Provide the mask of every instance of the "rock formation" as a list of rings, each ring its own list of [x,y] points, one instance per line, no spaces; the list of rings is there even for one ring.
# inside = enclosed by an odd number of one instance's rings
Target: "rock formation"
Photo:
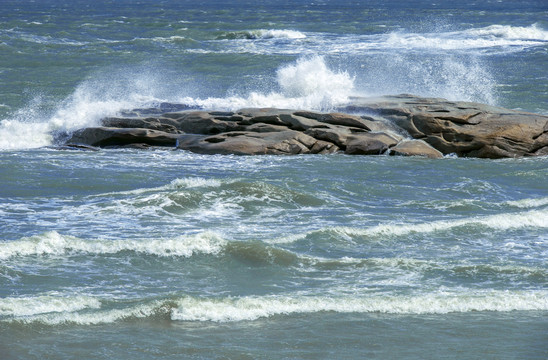
[[[127,147],[168,146],[203,154],[230,154],[247,155],[270,154],[326,154],[338,152],[355,155],[417,155],[436,158],[449,154],[470,157],[494,158],[548,155],[548,116],[510,110],[477,103],[453,102],[442,99],[424,98],[408,95],[399,95],[374,98],[352,98],[348,105],[331,114],[311,111],[279,109],[242,109],[234,112],[187,109],[184,105],[164,104],[157,109],[137,109],[127,113],[122,117],[111,117],[103,119],[100,126],[77,130],[65,140],[65,145],[85,145],[103,147]]]

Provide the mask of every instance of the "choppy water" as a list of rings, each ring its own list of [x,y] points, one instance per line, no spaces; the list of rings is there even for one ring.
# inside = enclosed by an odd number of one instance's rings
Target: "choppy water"
[[[102,116],[168,101],[214,109],[266,106],[330,110],[344,104],[348,96],[405,93],[482,102],[548,114],[548,6],[542,1],[454,2],[263,2],[197,3],[184,1],[98,2],[5,1],[0,4],[0,357],[4,359],[223,358],[408,358],[545,359],[548,355],[548,157],[500,160],[330,156],[206,156],[171,150],[75,152],[42,148],[52,144],[51,132],[96,124]]]

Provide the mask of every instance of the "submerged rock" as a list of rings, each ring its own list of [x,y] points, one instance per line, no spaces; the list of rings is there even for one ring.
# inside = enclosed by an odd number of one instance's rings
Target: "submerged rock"
[[[423,98],[410,95],[399,95],[374,98],[352,98],[348,106],[333,113],[323,113],[311,111],[267,108],[242,109],[234,112],[194,110],[178,104],[164,104],[157,112],[137,110],[127,114],[143,114],[147,116],[110,117],[102,120],[102,126],[77,130],[64,143],[105,147],[128,147],[145,148],[149,146],[168,146],[204,154],[233,154],[246,155],[269,154],[319,154],[342,152],[352,155],[375,155],[388,153],[392,155],[416,155],[437,158],[447,154],[455,154],[459,156],[494,158],[548,155],[548,116],[505,109],[488,105],[466,102],[455,102],[434,98]]]

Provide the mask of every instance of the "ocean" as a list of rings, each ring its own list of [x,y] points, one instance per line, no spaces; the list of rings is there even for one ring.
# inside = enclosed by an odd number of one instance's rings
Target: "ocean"
[[[548,115],[548,5],[547,1],[473,0],[386,1],[316,0],[277,1],[99,0],[1,0],[0,5],[0,359],[547,359],[548,351],[548,157],[494,160],[450,157],[439,159],[412,157],[328,155],[262,156],[200,155],[170,148],[73,151],[56,148],[55,134],[99,124],[101,118],[137,108],[159,107],[168,102],[210,110],[235,110],[248,107],[271,107],[329,112],[345,106],[350,96],[372,96],[403,93],[484,103]]]

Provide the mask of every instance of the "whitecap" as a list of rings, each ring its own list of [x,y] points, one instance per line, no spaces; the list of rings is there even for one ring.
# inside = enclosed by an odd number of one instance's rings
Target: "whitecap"
[[[36,296],[12,297],[0,298],[0,316],[19,317],[23,317],[34,316],[39,314],[56,313],[71,313],[86,309],[99,309],[101,306],[101,301],[94,297],[86,296],[71,296],[49,295],[40,295]]]
[[[505,202],[505,204],[511,206],[521,208],[534,208],[541,207],[547,205],[548,205],[548,197],[544,197],[542,198],[531,198]]]
[[[368,296],[360,295],[333,296],[317,295],[272,295],[212,298],[183,296],[178,298],[166,300],[150,300],[129,306],[105,310],[98,299],[85,300],[75,297],[72,301],[75,305],[70,305],[71,300],[65,301],[67,305],[55,298],[41,298],[22,300],[42,304],[44,309],[35,311],[10,312],[10,309],[19,309],[19,306],[7,308],[3,322],[38,323],[53,325],[72,323],[82,325],[90,325],[112,323],[129,319],[151,318],[158,316],[176,321],[207,322],[226,322],[253,321],[280,315],[309,314],[325,312],[342,313],[377,313],[410,315],[463,313],[480,311],[499,312],[522,311],[548,311],[548,292],[539,290],[517,291],[457,289],[453,290],[442,290],[432,293],[401,295],[388,295],[372,294]]]
[[[399,224],[395,223],[383,224],[367,228],[347,227],[332,227],[316,230],[301,234],[295,234],[276,239],[270,240],[271,243],[292,243],[306,238],[310,235],[320,233],[329,233],[343,237],[364,236],[374,237],[379,236],[400,236],[412,233],[428,233],[452,230],[460,227],[473,226],[477,226],[495,230],[505,230],[525,228],[534,228],[543,229],[548,228],[548,209],[542,210],[531,210],[526,212],[510,213],[505,213],[487,216],[479,216],[460,219],[448,220],[444,220],[422,223],[411,223]]]
[[[219,299],[195,298],[187,297],[178,301],[179,306],[173,309],[172,320],[195,321],[210,321],[221,322],[248,321],[280,315],[300,313],[334,312],[341,313],[376,313],[399,314],[433,314],[462,313],[474,311],[493,311],[504,312],[520,310],[548,310],[548,291],[499,291],[493,290],[479,291],[469,290],[467,291],[428,293],[430,294],[393,296],[385,295],[331,297],[323,296],[274,296],[225,298]]]
[[[183,235],[175,238],[163,239],[150,239],[112,240],[98,239],[88,240],[61,234],[55,231],[51,231],[42,234],[23,238],[14,241],[0,242],[0,259],[5,260],[15,257],[28,256],[63,256],[77,254],[113,254],[125,251],[165,257],[170,256],[190,257],[196,254],[217,254],[224,248],[226,241],[214,232],[207,231],[191,235]]]

